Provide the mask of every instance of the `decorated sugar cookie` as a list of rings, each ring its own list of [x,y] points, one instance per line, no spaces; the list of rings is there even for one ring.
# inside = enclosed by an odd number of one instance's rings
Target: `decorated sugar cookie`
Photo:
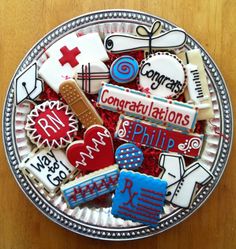
[[[135,90],[117,86],[110,84],[104,84],[102,88],[100,89],[97,101],[99,107],[112,111],[134,116],[139,118],[148,120],[152,122],[162,124],[186,131],[193,130],[196,124],[197,110],[195,106],[185,103],[177,101],[169,100],[165,98],[158,97]]]
[[[165,127],[137,119],[125,116],[120,116],[116,129],[115,137],[124,141],[126,141],[167,152],[175,152],[183,155],[189,157],[198,158],[200,154],[203,143],[204,136],[199,134],[181,132],[177,130],[172,129],[168,129]]]
[[[115,82],[116,81],[118,83],[127,83],[133,81],[136,77],[138,73],[139,67],[138,63],[133,57],[129,56],[121,56],[114,61],[111,66],[110,71],[111,76]]]
[[[178,55],[187,65],[186,65],[188,76],[188,86],[184,92],[186,100],[190,103],[194,103],[199,109],[199,114],[197,119],[200,120],[210,119],[214,117],[214,113],[212,103],[210,96],[210,92],[208,86],[208,82],[207,77],[204,66],[204,63],[199,49],[194,49]]]
[[[189,207],[194,199],[196,192],[196,188],[197,184],[203,185],[210,181],[213,177],[210,171],[205,168],[199,161],[193,163],[187,167],[186,167],[184,159],[181,155],[165,153],[161,153],[159,159],[159,164],[164,170],[161,179],[165,180],[168,184],[167,189],[166,200],[177,206],[185,208]]]
[[[109,59],[100,37],[98,33],[92,33],[81,36],[79,36],[75,33],[71,33],[63,37],[63,38],[56,42],[49,48],[46,51],[48,58],[41,67],[39,71],[40,75],[55,92],[59,93],[59,86],[65,79],[72,78],[79,69],[82,61],[94,60],[98,60],[105,61]]]
[[[33,100],[37,98],[43,91],[43,82],[42,80],[38,78],[38,69],[37,62],[34,62],[22,72],[20,74],[15,80],[15,86],[16,92],[15,96],[16,102],[17,105],[27,99],[29,100]]]
[[[72,142],[75,135],[78,129],[78,122],[75,116],[71,111],[68,106],[63,103],[59,101],[46,101],[39,105],[36,105],[34,109],[30,113],[27,118],[27,122],[25,128],[27,132],[28,137],[30,138],[31,142],[37,145],[37,147],[61,148],[65,147]]]
[[[124,169],[134,169],[132,170],[138,169],[141,165],[144,159],[142,150],[135,145],[131,143],[127,143],[118,147],[115,153],[115,156],[116,162],[119,166],[119,168]]]
[[[148,88],[153,95],[160,97],[178,97],[183,91],[186,85],[187,77],[186,69],[180,59],[179,60],[176,56],[166,52],[164,53],[158,52],[157,54],[151,55],[146,59],[141,62],[141,66],[139,76],[139,84],[144,88]]]
[[[154,49],[164,50],[178,48],[184,46],[186,39],[186,35],[185,31],[179,28],[175,28],[171,30],[164,33],[158,34],[160,35],[155,35],[160,27],[160,23],[154,23],[150,31],[145,28],[147,30],[144,30],[144,26],[138,27],[136,29],[139,36],[129,34],[119,33],[115,33],[108,35],[105,39],[104,43],[107,50],[113,53],[119,53],[138,50],[144,50],[148,49],[150,53]]]
[[[114,164],[115,163],[114,156],[113,141],[110,133],[105,127],[97,125],[89,127],[84,134],[84,140],[75,141],[69,145],[66,152],[68,159],[72,165],[77,167],[83,171],[93,171],[101,169]]]
[[[67,180],[70,175],[70,178],[74,178],[77,173],[77,169],[70,164],[68,160],[64,151],[60,150],[50,150],[45,148],[43,149],[37,149],[30,153],[30,155],[25,159],[23,161],[19,166],[19,167],[25,174],[34,179],[34,181],[38,183],[42,183],[45,190],[49,193],[56,193],[59,189],[60,185]]]
[[[112,201],[112,208],[111,212],[115,217],[119,217],[124,219],[142,223],[152,227],[156,227],[157,226],[160,214],[161,214],[165,199],[167,183],[164,181],[157,178],[136,172],[126,170],[122,170],[119,177],[117,186],[114,197]]]
[[[117,165],[113,165],[94,172],[79,178],[66,184],[61,187],[61,191],[69,207],[73,208],[79,205],[92,200],[100,196],[115,190],[117,183],[119,174],[119,170]]]
[[[101,61],[97,60],[98,61],[85,62],[81,62],[76,72],[75,79],[78,84],[83,91],[90,94],[94,94],[98,93],[99,90],[102,82],[108,82],[110,77],[109,76],[109,71],[106,65]]]
[[[60,93],[65,100],[68,105],[69,105],[80,121],[83,125],[83,126],[87,128],[91,126],[91,125],[98,124],[98,125],[103,124],[103,121],[99,115],[96,110],[87,98],[83,92],[74,80],[68,80],[66,81],[65,81],[61,84],[59,89]]]

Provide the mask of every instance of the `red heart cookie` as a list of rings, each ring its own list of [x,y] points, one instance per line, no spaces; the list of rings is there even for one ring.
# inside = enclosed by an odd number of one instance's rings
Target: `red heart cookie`
[[[111,135],[109,131],[105,127],[98,125],[94,125],[89,127],[84,134],[84,140],[74,141],[67,149],[67,157],[71,164],[77,167],[83,171],[93,171],[98,170],[105,167],[113,165],[115,163],[114,156],[113,143]]]

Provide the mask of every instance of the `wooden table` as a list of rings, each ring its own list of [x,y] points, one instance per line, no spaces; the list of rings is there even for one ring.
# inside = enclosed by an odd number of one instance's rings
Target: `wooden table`
[[[49,0],[45,1],[37,0],[32,1],[2,0],[0,4],[0,59],[1,104],[3,105],[9,82],[17,66],[25,54],[33,44],[54,27],[71,18],[84,13],[100,9],[117,8],[125,8],[145,11],[164,18],[183,28],[203,45],[214,59],[225,78],[234,106],[236,101],[233,97],[236,95],[236,80],[236,48],[235,44],[236,34],[235,22],[236,2],[232,0],[225,1],[221,0],[208,0],[191,1],[181,0],[177,1],[157,0],[124,0],[108,1],[103,0],[95,1],[91,0],[83,1]],[[201,248],[227,249],[236,248],[236,210],[235,206],[236,186],[236,172],[233,163],[236,159],[235,146],[233,146],[227,168],[218,186],[205,205],[184,222],[162,234],[142,240],[126,242],[109,242],[93,240],[70,232],[53,223],[38,211],[28,200],[17,185],[9,169],[3,148],[1,148],[0,189],[0,249],[57,248],[69,249],[78,248],[138,248],[166,248],[190,248],[194,249]]]

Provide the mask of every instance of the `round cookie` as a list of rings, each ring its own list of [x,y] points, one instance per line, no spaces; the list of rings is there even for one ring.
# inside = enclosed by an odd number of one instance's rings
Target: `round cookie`
[[[126,83],[130,82],[135,79],[138,73],[139,67],[138,63],[133,57],[129,56],[122,56],[118,58],[112,63],[110,70],[111,77],[118,83]]]
[[[78,66],[77,71],[75,77],[75,79],[77,83],[83,91],[89,94],[94,94],[98,93],[99,90],[102,82],[108,82],[109,80],[109,71],[107,67],[102,61],[96,60],[97,61],[85,62],[81,62]]]
[[[158,52],[157,54],[151,55],[146,59],[141,62],[141,66],[139,74],[139,82],[140,86],[144,88],[148,88],[151,94],[161,97],[170,97],[175,98],[179,96],[183,91],[186,85],[187,74],[185,67],[180,59],[178,59],[175,55],[165,52]]]
[[[30,113],[27,117],[27,122],[25,128],[27,132],[27,136],[30,138],[31,142],[37,145],[37,147],[47,147],[56,149],[65,147],[72,142],[75,135],[78,129],[78,121],[76,117],[70,110],[68,106],[63,103],[59,101],[46,101],[39,105],[36,105],[34,109]]]
[[[144,159],[143,155],[142,150],[135,145],[131,143],[125,143],[117,148],[115,155],[116,162],[119,166],[119,168],[124,169],[130,169],[134,170],[139,168],[141,165]]]

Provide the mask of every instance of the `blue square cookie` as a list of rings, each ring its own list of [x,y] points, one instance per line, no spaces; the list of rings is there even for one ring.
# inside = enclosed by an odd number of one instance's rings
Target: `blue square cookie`
[[[118,181],[118,185],[115,192],[115,195],[112,201],[112,209],[111,211],[114,216],[122,218],[126,220],[131,220],[137,222],[139,222],[152,227],[156,227],[158,223],[159,216],[162,211],[165,199],[167,184],[167,182],[154,177],[139,173],[128,170],[122,170],[119,177]]]

